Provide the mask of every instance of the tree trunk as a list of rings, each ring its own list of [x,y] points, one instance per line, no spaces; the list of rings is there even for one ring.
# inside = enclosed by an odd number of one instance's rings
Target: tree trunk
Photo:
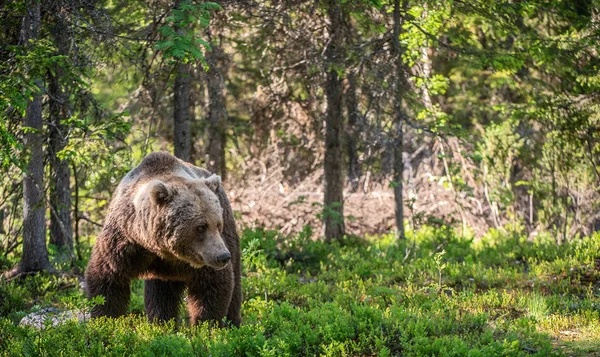
[[[190,72],[190,85],[189,108],[190,134],[191,145],[190,152],[190,157],[192,163],[199,157],[196,147],[198,128],[198,122],[196,118],[196,107],[199,102],[199,98],[200,90],[198,86],[201,82],[199,78],[198,69],[198,63],[192,63],[189,68]]]
[[[28,104],[23,124],[26,129],[24,136],[24,148],[28,157],[26,171],[23,183],[23,194],[24,198],[23,209],[23,254],[17,269],[12,271],[13,274],[46,270],[51,270],[52,268],[49,262],[45,238],[45,206],[43,194],[43,173],[44,169],[42,139],[42,111],[41,92],[35,92]],[[27,46],[30,39],[38,39],[41,23],[41,6],[39,1],[31,1],[28,5],[28,12],[24,19],[21,37],[21,42]],[[41,91],[41,79],[35,80]]]
[[[190,110],[190,106],[189,102],[190,96],[190,87],[189,64],[185,64],[181,62],[177,66],[176,76],[174,86],[174,152],[175,156],[185,161],[190,162],[191,146],[190,118],[189,114]]]
[[[179,158],[187,162],[191,162],[191,153],[192,145],[191,138],[190,115],[190,65],[180,60],[176,66],[174,86],[174,123],[173,128],[174,132],[174,155]],[[185,35],[183,28],[177,28],[178,35],[183,36]],[[176,0],[175,4],[175,8],[180,8],[182,0]]]
[[[403,61],[402,60],[402,50],[399,38],[403,23],[403,18],[401,17],[400,0],[394,0],[393,19],[393,31],[392,48],[396,63],[396,78],[394,100],[395,114],[393,140],[394,165],[393,168],[393,182],[395,202],[395,217],[398,239],[404,239],[405,235],[404,226],[403,197],[403,178],[404,164],[402,155],[403,153],[403,123],[406,119],[406,114],[403,108],[403,93],[407,88]],[[402,6],[405,10],[407,6],[407,1],[403,0]]]
[[[358,183],[361,173],[361,169],[358,161],[357,142],[357,138],[359,131],[357,127],[359,121],[360,115],[358,108],[358,102],[356,94],[356,80],[354,74],[350,73],[348,76],[348,86],[346,94],[346,98],[348,121],[346,131],[346,139],[345,141],[348,158],[348,178],[354,192],[358,189]]]
[[[325,92],[327,99],[325,150],[324,166],[325,188],[323,213],[325,240],[329,241],[342,238],[345,232],[343,210],[343,186],[344,178],[342,165],[343,161],[341,137],[343,129],[342,96],[343,96],[342,81],[338,74],[337,70],[342,66],[341,62],[343,58],[342,17],[339,0],[329,0],[328,13],[330,24],[330,41],[325,53],[327,74]]]
[[[218,60],[221,50],[215,43],[211,44],[212,49],[206,53],[206,58],[209,68],[206,74],[209,104],[208,123],[208,144],[207,148],[208,162],[208,170],[219,175],[224,179],[226,175],[225,164],[225,150],[227,119],[224,99],[223,94],[223,86],[224,88],[223,78],[218,67]]]
[[[73,244],[71,220],[71,205],[70,176],[69,161],[58,159],[57,155],[68,144],[67,129],[61,121],[70,117],[69,102],[69,94],[60,82],[65,72],[60,65],[56,65],[53,72],[49,76],[49,102],[50,110],[49,125],[48,158],[51,173],[50,192],[50,242],[58,247],[71,260],[73,256]],[[54,18],[54,23],[52,27],[52,36],[60,55],[69,55],[69,29],[63,13],[57,13]]]

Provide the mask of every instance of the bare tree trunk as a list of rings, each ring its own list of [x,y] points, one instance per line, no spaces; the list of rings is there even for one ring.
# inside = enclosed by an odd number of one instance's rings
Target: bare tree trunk
[[[74,221],[75,219],[74,226],[74,241],[76,245],[75,250],[77,254],[77,259],[82,260],[83,259],[81,250],[81,246],[79,236],[79,223],[80,219],[79,212],[79,185],[77,168],[74,162],[71,162],[73,172],[74,184],[75,195],[74,200]]]
[[[348,120],[346,131],[346,139],[345,141],[348,158],[348,178],[354,192],[358,189],[358,182],[361,175],[361,168],[358,161],[357,142],[357,138],[359,131],[357,126],[360,116],[358,106],[358,102],[356,94],[356,80],[353,73],[349,73],[348,78],[348,86],[346,94],[346,100]]]
[[[65,253],[70,261],[73,257],[73,244],[71,220],[71,204],[70,175],[69,162],[58,158],[57,154],[68,144],[67,129],[61,121],[69,117],[69,94],[60,82],[64,71],[59,65],[55,65],[54,72],[49,75],[50,108],[49,127],[48,154],[51,174],[50,191],[50,243],[54,244]],[[53,41],[57,46],[60,55],[69,55],[69,29],[63,12],[55,14],[52,30]]]
[[[43,127],[41,93],[35,92],[28,104],[23,124],[27,129],[24,135],[24,148],[28,156],[26,172],[23,182],[23,253],[19,266],[5,275],[12,276],[20,273],[33,272],[52,269],[48,257],[45,238],[45,207],[43,193],[43,177],[44,165],[43,161],[42,132]],[[39,1],[31,1],[28,5],[28,12],[24,19],[21,35],[21,43],[26,45],[30,39],[38,39],[41,23],[41,6]],[[36,82],[41,88],[41,80],[37,78]]]
[[[393,138],[394,167],[393,168],[393,182],[395,202],[395,218],[397,229],[398,239],[404,239],[405,235],[404,226],[403,197],[403,180],[404,164],[402,155],[403,153],[403,123],[406,119],[406,114],[403,108],[403,91],[407,89],[404,69],[404,65],[402,61],[402,50],[399,38],[403,23],[403,18],[401,15],[400,0],[394,0],[393,17],[393,32],[392,47],[396,61],[396,76],[394,106],[395,108],[395,118]],[[407,1],[403,0],[402,6],[405,10],[407,6]]]
[[[191,148],[192,144],[191,140],[190,115],[190,107],[189,103],[190,99],[190,65],[181,61],[177,65],[174,84],[174,137],[174,155],[183,160],[189,162],[191,161]],[[183,28],[178,28],[177,31],[180,36],[184,35]],[[175,4],[176,8],[180,7],[181,1],[177,0]]]
[[[196,118],[196,107],[199,101],[198,99],[200,90],[199,91],[198,85],[200,82],[198,72],[198,63],[192,63],[189,68],[190,72],[190,85],[189,108],[190,134],[191,145],[190,152],[190,156],[191,162],[194,162],[199,156],[195,145],[198,138],[197,136],[198,130],[198,122]]]
[[[208,144],[207,148],[208,162],[208,170],[219,175],[224,179],[226,175],[225,164],[225,152],[226,136],[227,118],[223,93],[224,84],[222,75],[218,67],[218,59],[221,54],[221,50],[214,41],[211,45],[212,49],[206,53],[206,58],[209,68],[206,74],[209,104],[208,121]]]
[[[342,238],[345,233],[343,210],[343,165],[341,137],[343,130],[343,119],[342,106],[343,86],[342,81],[336,70],[341,66],[343,46],[342,29],[342,15],[339,0],[328,0],[328,14],[330,22],[330,42],[325,52],[327,77],[325,91],[327,99],[326,126],[324,170],[325,181],[323,214],[325,239],[329,241]]]
[[[71,220],[71,209],[70,172],[67,160],[62,160],[57,157],[57,153],[64,149],[67,143],[66,132],[67,128],[59,122],[63,117],[60,105],[56,100],[51,100],[50,105],[50,109],[51,113],[48,148],[49,154],[49,163],[51,167],[50,200],[51,211],[50,214],[50,243],[54,244],[59,248],[66,249],[67,254],[70,256],[73,250],[73,246]],[[57,95],[57,100],[69,100],[63,91],[55,87],[58,83],[58,78],[52,78],[49,86],[51,95]]]
[[[185,64],[181,62],[177,64],[177,69],[174,87],[174,152],[175,156],[185,161],[190,162],[191,146],[191,138],[189,114],[190,108],[189,102],[190,96],[190,87],[189,64]]]

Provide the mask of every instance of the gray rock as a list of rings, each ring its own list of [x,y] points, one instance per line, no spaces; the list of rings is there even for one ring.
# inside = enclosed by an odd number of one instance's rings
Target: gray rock
[[[21,326],[31,326],[39,329],[43,329],[50,326],[54,327],[62,324],[68,321],[75,320],[79,322],[82,322],[89,319],[89,313],[78,310],[70,310],[62,312],[55,308],[46,308],[37,312],[33,312],[22,318],[19,324]]]

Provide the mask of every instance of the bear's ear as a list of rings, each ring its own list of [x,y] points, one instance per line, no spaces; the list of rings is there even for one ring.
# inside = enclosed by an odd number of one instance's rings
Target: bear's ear
[[[153,180],[149,185],[149,190],[150,196],[155,203],[160,205],[168,203],[173,199],[174,193],[166,184],[158,180]]]
[[[218,189],[221,185],[221,177],[218,175],[214,174],[210,176],[210,177],[202,179],[202,182],[211,190],[216,193]]]

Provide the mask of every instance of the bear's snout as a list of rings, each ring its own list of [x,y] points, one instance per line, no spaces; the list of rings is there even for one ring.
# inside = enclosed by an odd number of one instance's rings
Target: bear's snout
[[[225,268],[230,261],[232,257],[231,253],[225,244],[219,232],[212,232],[212,234],[210,233],[203,239],[198,251],[206,265],[218,270]]]
[[[231,255],[228,251],[227,253],[222,254],[216,258],[217,262],[219,263],[226,264],[231,259]]]
[[[209,266],[211,266],[216,269],[219,270],[225,268],[231,258],[231,253],[227,250],[221,254],[217,254],[212,261],[212,265],[211,262],[207,262]]]

